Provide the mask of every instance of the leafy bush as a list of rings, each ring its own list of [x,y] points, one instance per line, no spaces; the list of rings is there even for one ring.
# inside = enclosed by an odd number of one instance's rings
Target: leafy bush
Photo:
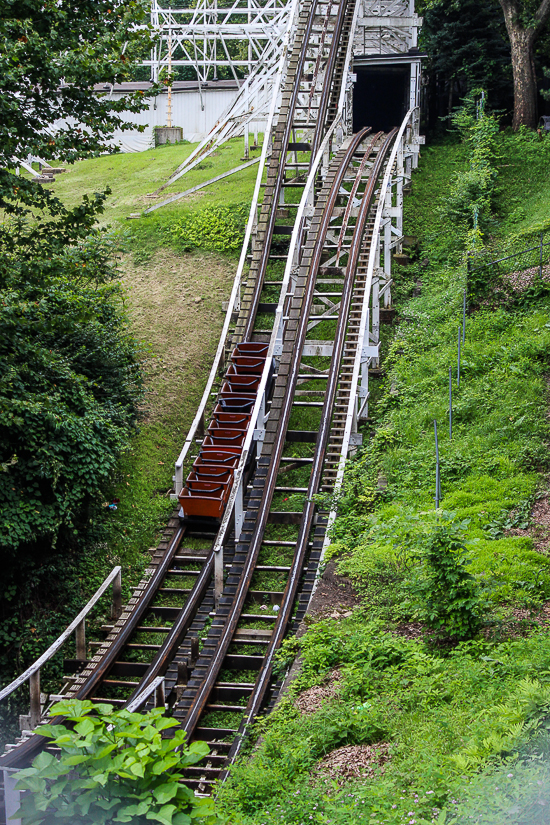
[[[199,248],[211,251],[228,252],[235,252],[242,246],[249,209],[248,204],[237,204],[224,207],[212,205],[200,210],[186,215],[171,226],[170,233],[173,240],[185,251],[189,251],[195,248]]]
[[[81,825],[94,825],[129,822],[138,823],[158,822],[162,825],[190,825],[192,820],[212,823],[215,819],[212,801],[196,799],[192,791],[180,783],[183,769],[200,761],[209,751],[205,742],[195,742],[185,746],[186,735],[179,727],[171,738],[163,738],[163,732],[177,727],[177,721],[164,717],[160,708],[143,715],[122,710],[113,711],[112,705],[73,700],[56,703],[52,713],[63,715],[69,724],[43,725],[35,732],[47,738],[61,750],[60,758],[43,750],[34,760],[32,766],[16,774],[18,788],[30,792],[23,795],[18,814],[24,825],[49,825],[71,819]]]
[[[463,105],[452,117],[453,124],[459,131],[469,150],[470,166],[468,170],[456,173],[452,181],[443,209],[445,215],[449,220],[467,224],[470,228],[470,247],[479,246],[482,238],[481,227],[486,227],[491,210],[497,171],[495,167],[497,140],[499,129],[497,118],[493,115],[487,115],[479,104],[477,111],[474,97],[464,99]]]
[[[0,259],[0,554],[7,567],[18,553],[33,553],[56,546],[62,535],[66,545],[91,516],[91,507],[97,502],[134,430],[141,385],[137,345],[129,331],[118,274],[108,260],[113,251],[108,241],[97,230],[81,241],[65,245],[43,239],[41,250],[27,249],[27,256],[4,249]],[[27,238],[22,238],[20,246],[25,249]]]
[[[458,524],[449,519],[436,525],[421,552],[427,571],[427,575],[415,577],[411,589],[414,595],[420,600],[419,613],[428,626],[439,632],[461,639],[472,638],[480,628],[485,605],[474,577],[467,570],[465,565],[469,563],[463,538],[467,524]]]

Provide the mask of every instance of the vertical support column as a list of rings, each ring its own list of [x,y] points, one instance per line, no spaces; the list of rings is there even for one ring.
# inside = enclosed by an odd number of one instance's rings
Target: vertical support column
[[[87,657],[86,654],[86,631],[85,627],[86,623],[84,618],[77,627],[75,632],[76,640],[76,659],[81,661],[85,661]]]
[[[183,487],[183,465],[176,462],[175,466],[174,485],[174,492],[176,496],[179,494]]]
[[[20,807],[20,791],[15,788],[17,783],[14,777],[16,772],[20,769],[14,770],[9,770],[5,769],[3,772],[4,794],[5,820],[12,825],[21,825],[21,819],[14,818],[14,815]]]
[[[328,172],[329,167],[330,163],[330,147],[327,143],[327,146],[324,151],[321,166],[321,176],[324,181]]]
[[[168,44],[168,73],[170,77],[170,81],[168,86],[167,95],[167,126],[172,128],[172,84],[171,80],[172,70],[172,39],[171,28],[169,29]]]
[[[180,701],[182,695],[184,690],[188,683],[189,679],[188,665],[188,661],[186,658],[185,660],[177,663],[177,672],[176,695],[176,701]]]
[[[358,403],[359,401],[360,414],[357,415],[359,421],[366,419],[368,415],[369,376],[368,371],[370,363],[370,358],[361,358],[361,381],[358,390],[359,396]],[[361,347],[366,343],[368,344],[370,336],[370,308],[367,312],[367,316],[365,328],[365,337]]]
[[[379,287],[380,283],[379,278],[373,278],[372,289],[372,334],[369,336],[368,327],[365,333],[365,339],[363,343],[365,345],[370,345],[369,337],[374,345],[379,344],[380,336],[380,315],[379,292]],[[379,359],[376,359],[376,366],[379,366]],[[367,370],[367,377],[368,375],[368,368]],[[368,377],[367,379],[367,386],[368,384]]]
[[[244,128],[244,154],[242,159],[246,161],[249,160],[249,124],[246,120]]]
[[[214,566],[214,586],[215,608],[218,609],[219,601],[223,591],[224,556],[223,546],[215,553]]]
[[[392,238],[390,209],[392,205],[392,188],[390,184],[385,195],[385,206],[388,211],[386,213],[386,222],[384,228],[384,272],[387,279],[391,278],[391,246]]]
[[[30,728],[33,729],[40,724],[41,720],[40,688],[40,670],[38,670],[29,677],[30,698]]]
[[[235,500],[234,514],[235,528],[234,527],[235,535],[235,542],[239,540],[244,520],[244,514],[243,477],[241,476]]]
[[[404,177],[405,173],[404,166],[404,150],[403,141],[401,138],[399,145],[397,156],[397,167],[396,171],[397,175],[396,184],[396,206],[398,210],[398,214],[396,220],[396,226],[399,238],[403,236],[403,202],[404,198],[403,193]],[[402,249],[401,240],[398,248],[401,253]]]
[[[113,580],[112,591],[112,602],[111,615],[114,620],[118,619],[122,612],[122,604],[121,581],[121,571],[120,569]]]
[[[260,408],[258,413],[257,426],[255,434],[257,438],[255,442],[257,453],[256,452],[258,459],[262,452],[265,431],[266,411],[266,403],[265,390],[261,400]]]
[[[155,689],[155,708],[165,708],[165,684],[164,679]]]

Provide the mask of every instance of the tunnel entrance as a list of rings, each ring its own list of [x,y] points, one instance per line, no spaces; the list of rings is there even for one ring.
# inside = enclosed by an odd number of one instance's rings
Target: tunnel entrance
[[[396,126],[400,126],[409,107],[410,85],[410,66],[385,66],[354,67],[358,79],[354,85],[353,100],[353,129],[355,133],[365,126],[371,126],[374,132],[381,131],[387,132]]]

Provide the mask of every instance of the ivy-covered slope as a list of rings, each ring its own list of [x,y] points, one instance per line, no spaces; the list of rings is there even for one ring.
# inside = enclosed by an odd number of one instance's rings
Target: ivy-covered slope
[[[547,513],[546,480],[549,436],[547,378],[550,368],[550,301],[545,286],[527,293],[511,289],[505,302],[480,298],[470,290],[459,387],[457,383],[457,343],[466,278],[465,244],[508,252],[528,246],[550,222],[542,206],[550,194],[550,140],[528,135],[492,132],[489,168],[480,177],[490,188],[472,187],[472,143],[451,142],[426,148],[406,206],[406,233],[420,237],[420,247],[410,266],[395,274],[399,323],[386,350],[385,377],[373,394],[371,439],[349,466],[331,551],[341,572],[353,578],[361,600],[350,619],[313,621],[304,638],[286,641],[281,667],[300,651],[303,666],[286,699],[260,728],[264,738],[221,791],[221,801],[232,822],[258,823],[417,823],[486,822],[543,823],[549,777],[543,758],[550,749],[546,720],[550,706],[550,638],[543,609],[550,597],[550,548],[547,528],[532,523]],[[372,761],[361,779],[337,781],[323,773],[322,757],[344,746],[372,746],[371,751],[349,751],[350,771],[355,757]],[[329,697],[316,713],[301,714],[292,700],[298,691],[324,683]],[[435,420],[439,425],[442,501],[435,513]],[[449,367],[453,391],[453,433],[449,435]],[[462,199],[462,221],[448,202],[458,191]]]

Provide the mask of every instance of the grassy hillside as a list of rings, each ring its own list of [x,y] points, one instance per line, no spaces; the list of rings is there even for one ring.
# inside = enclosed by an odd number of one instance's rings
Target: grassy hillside
[[[395,273],[395,292],[400,321],[385,355],[386,376],[371,407],[372,439],[348,467],[347,486],[333,534],[332,557],[356,585],[360,601],[350,617],[313,619],[301,641],[288,640],[281,655],[282,668],[300,651],[301,671],[278,710],[258,728],[264,736],[249,761],[243,760],[220,794],[231,821],[257,825],[281,823],[359,823],[544,822],[548,778],[544,760],[550,748],[546,721],[550,704],[550,639],[547,622],[550,594],[550,511],[547,488],[549,427],[547,386],[550,360],[550,299],[547,287],[510,296],[505,302],[470,300],[459,388],[457,384],[457,337],[466,282],[465,243],[467,228],[448,217],[447,205],[456,174],[469,168],[467,147],[451,142],[426,148],[406,206],[405,232],[420,237],[420,247],[411,265]],[[550,140],[503,134],[497,139],[496,191],[483,242],[493,250],[521,249],[549,227]],[[435,475],[434,418],[439,425],[442,500],[439,512],[434,511]],[[451,440],[448,428],[449,367],[452,371],[454,424]]]

